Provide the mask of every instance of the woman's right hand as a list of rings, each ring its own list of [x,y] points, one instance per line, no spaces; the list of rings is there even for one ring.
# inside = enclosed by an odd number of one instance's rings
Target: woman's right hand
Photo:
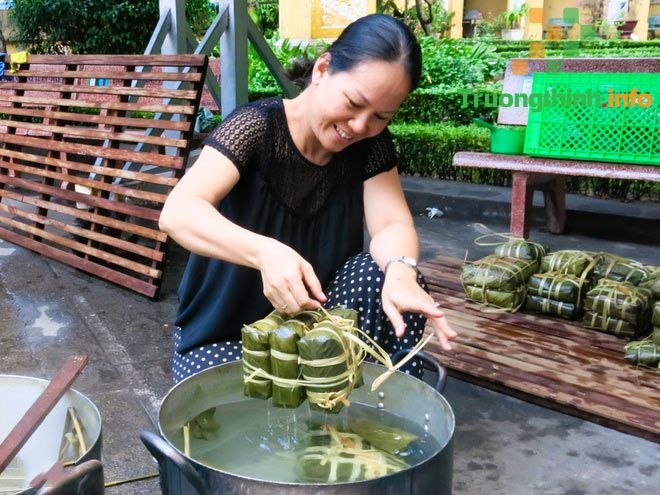
[[[308,262],[293,249],[286,245],[273,239],[269,239],[265,247],[261,249],[258,258],[258,266],[262,276],[263,290],[265,296],[277,310],[288,314],[294,314],[300,311],[317,309],[327,298],[323,292],[321,284],[314,272],[312,265]]]

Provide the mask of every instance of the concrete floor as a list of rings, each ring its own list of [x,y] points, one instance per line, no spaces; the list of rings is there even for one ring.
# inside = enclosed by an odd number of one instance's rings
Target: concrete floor
[[[0,240],[0,345],[3,350],[0,373],[50,378],[69,355],[78,353],[90,356],[90,363],[74,387],[95,401],[103,417],[103,455],[107,482],[156,472],[156,466],[138,439],[139,431],[155,429],[159,401],[171,387],[170,366],[172,324],[176,308],[175,290],[187,257],[181,249],[174,249],[169,259],[160,300],[152,301],[8,243]],[[588,495],[621,495],[654,492],[660,484],[660,445],[612,430],[450,378],[445,394],[456,413],[454,492],[458,495]],[[473,246],[473,239],[485,230],[479,223],[497,232],[507,231],[507,189],[407,178],[404,184],[419,228],[423,260],[441,254],[477,259],[489,249]],[[555,237],[534,227],[531,238],[547,243],[552,249],[575,248],[606,250],[660,265],[660,251],[655,237],[660,233],[660,205],[610,202],[579,197],[568,200],[571,232]],[[109,488],[107,494],[159,494],[156,479]],[[439,207],[444,215],[431,219],[423,215],[426,207]],[[621,234],[613,226],[632,237],[635,242],[620,242]]]

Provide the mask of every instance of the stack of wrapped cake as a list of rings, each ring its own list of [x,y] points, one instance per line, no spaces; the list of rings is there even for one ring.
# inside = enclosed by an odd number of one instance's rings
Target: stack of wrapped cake
[[[581,311],[581,300],[589,282],[589,275],[598,261],[598,255],[587,252],[572,250],[565,250],[552,253],[543,257],[541,261],[540,273],[533,274],[529,281],[527,288],[526,309],[537,312],[555,315],[570,319],[576,318]]]
[[[608,253],[602,253],[601,258],[594,270],[594,279],[598,281],[597,285],[588,293],[585,302],[585,313],[583,323],[588,327],[626,337],[642,334],[648,331],[653,300],[652,282],[647,288],[646,283],[652,281],[653,270],[636,261]]]
[[[523,241],[512,241],[497,247],[494,255],[490,255],[475,262],[466,263],[463,267],[461,277],[467,299],[487,306],[499,308],[508,311],[516,311],[524,304],[527,280],[538,269],[538,259],[545,251],[543,247],[534,243]]]
[[[342,407],[351,391],[362,384],[360,365],[364,356],[352,340],[346,338],[346,332],[353,333],[357,330],[357,313],[351,309],[335,308],[328,311],[304,311],[291,318],[275,311],[263,319],[242,327],[242,338],[244,382],[244,394],[249,397],[264,399],[272,398],[274,407],[297,408],[305,399],[309,399],[311,407],[337,413]]]
[[[588,292],[585,301],[585,313],[583,322],[586,327],[625,337],[632,337],[637,334],[642,334],[648,329],[649,315],[652,303],[652,294],[649,289],[638,287],[629,282],[618,282],[603,277],[593,289]]]

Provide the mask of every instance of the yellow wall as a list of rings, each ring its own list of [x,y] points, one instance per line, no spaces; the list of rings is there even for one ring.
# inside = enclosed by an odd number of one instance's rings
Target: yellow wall
[[[279,0],[279,22],[280,38],[286,39],[305,40],[311,39],[311,1],[307,0]]]
[[[280,37],[296,40],[307,40],[315,38],[326,38],[330,39],[335,38],[340,34],[341,29],[331,29],[326,27],[321,18],[322,4],[322,0],[279,0],[279,19]],[[344,7],[356,7],[365,14],[376,12],[376,0],[343,0]],[[342,2],[337,2],[341,8]]]
[[[628,15],[628,19],[638,21],[632,33],[640,37],[638,39],[646,40],[648,37],[648,19],[650,8],[650,4],[651,0],[630,0],[630,6]]]

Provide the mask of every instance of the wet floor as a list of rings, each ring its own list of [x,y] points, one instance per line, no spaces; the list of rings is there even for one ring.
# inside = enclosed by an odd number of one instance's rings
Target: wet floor
[[[2,351],[0,373],[46,378],[51,377],[70,354],[87,354],[91,361],[74,386],[94,401],[103,417],[103,458],[107,481],[117,481],[156,472],[157,468],[137,437],[142,429],[155,431],[159,401],[171,387],[170,363],[172,324],[176,308],[175,290],[187,256],[182,250],[174,248],[166,269],[161,298],[155,302],[6,242],[0,242],[0,344]],[[653,493],[660,484],[660,445],[612,430],[459,381],[450,379],[445,393],[456,413],[454,493],[464,495],[565,495]],[[461,201],[478,202],[479,187],[452,184],[444,197],[423,196],[415,209],[424,259],[439,254],[476,259],[488,250],[473,244],[474,238],[484,231],[479,222],[494,231],[506,231],[505,205],[487,215],[461,206]],[[557,249],[572,248],[608,250],[660,265],[660,248],[637,237],[626,243],[607,235],[585,234],[578,229],[560,237],[546,234],[536,225],[531,236]],[[630,227],[660,224],[659,206],[651,207],[641,215],[636,205],[620,205],[621,212],[631,211]],[[159,494],[157,480],[130,483],[106,490],[108,494]],[[606,230],[608,214],[598,214],[599,204],[592,201],[593,220]],[[429,220],[421,206],[445,208],[444,214]],[[428,189],[442,195],[443,182],[428,182]],[[493,201],[492,189],[482,188],[484,200]],[[450,193],[455,210],[447,210],[444,205]]]

